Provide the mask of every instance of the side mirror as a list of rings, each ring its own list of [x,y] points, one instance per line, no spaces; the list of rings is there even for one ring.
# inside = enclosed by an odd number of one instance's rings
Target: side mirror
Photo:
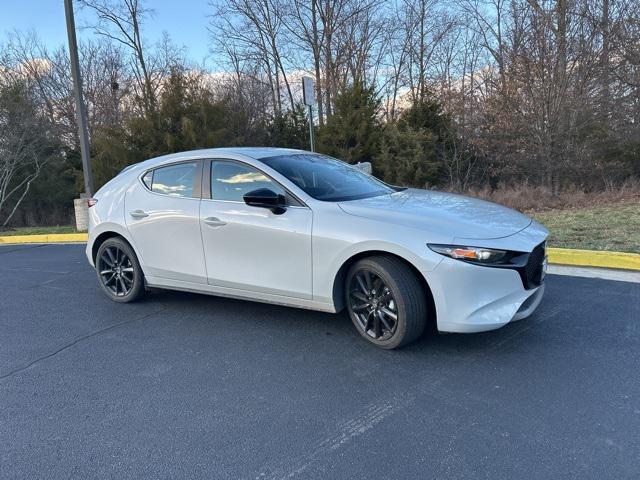
[[[358,162],[358,163],[353,166],[367,175],[372,175],[372,166],[371,162]]]
[[[270,209],[274,214],[283,214],[286,210],[286,199],[284,195],[275,192],[267,188],[260,188],[246,193],[243,197],[246,204],[252,206]]]

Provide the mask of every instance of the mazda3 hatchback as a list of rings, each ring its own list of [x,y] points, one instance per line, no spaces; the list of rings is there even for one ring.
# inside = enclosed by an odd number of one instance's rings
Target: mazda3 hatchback
[[[150,287],[203,293],[337,313],[345,308],[361,337],[382,348],[397,348],[419,338],[429,322],[444,332],[477,332],[495,329],[530,315],[540,303],[544,290],[546,229],[520,213],[489,202],[448,193],[392,187],[340,160],[305,151],[276,148],[232,148],[191,151],[154,158],[128,167],[98,191],[89,202],[89,237],[86,253],[90,263],[95,267],[100,287],[115,302],[137,301]]]

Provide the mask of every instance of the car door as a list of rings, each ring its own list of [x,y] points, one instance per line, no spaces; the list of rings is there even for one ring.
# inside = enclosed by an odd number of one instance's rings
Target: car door
[[[254,166],[242,162],[227,160],[214,160],[205,166],[205,179],[200,213],[203,244],[209,283],[215,286],[262,293],[308,299],[312,298],[311,246],[312,212],[276,182]],[[282,212],[273,213],[270,209],[246,205],[243,198],[244,194],[260,188],[267,188],[287,197],[287,208]]]
[[[194,283],[207,284],[206,271],[200,229],[199,209],[200,205],[200,190],[203,160],[196,160],[172,164],[155,168],[146,172],[131,190],[127,192],[125,200],[125,213],[126,223],[141,261],[144,272],[148,276]]]

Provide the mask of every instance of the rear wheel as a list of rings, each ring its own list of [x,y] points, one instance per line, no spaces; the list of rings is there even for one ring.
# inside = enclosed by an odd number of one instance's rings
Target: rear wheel
[[[100,285],[104,292],[113,300],[119,302],[132,302],[142,297],[145,293],[144,284],[144,277],[135,253],[129,244],[120,238],[115,237],[108,239],[102,243],[97,252],[95,264]]]
[[[347,275],[345,285],[345,296],[349,315],[359,333],[366,339],[377,346],[387,349],[397,348],[416,340],[423,332],[427,322],[427,301],[426,294],[419,280],[411,269],[398,259],[386,256],[371,256],[358,261],[351,267]]]

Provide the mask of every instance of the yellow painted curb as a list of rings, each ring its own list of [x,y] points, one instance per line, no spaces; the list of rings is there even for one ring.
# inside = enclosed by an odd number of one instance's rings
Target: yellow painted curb
[[[630,270],[640,270],[640,254],[632,253],[567,249],[555,248],[548,248],[547,251],[549,263],[562,265],[585,266],[591,266],[605,268],[623,269]]]
[[[553,248],[547,248],[549,263],[555,264],[579,266],[591,266],[596,267],[633,270],[640,270],[640,254],[632,253],[599,251]],[[0,236],[0,244],[50,243],[86,242],[88,237],[86,233],[76,233],[74,234],[52,234],[30,235]]]
[[[55,243],[78,242],[86,242],[88,238],[87,233],[77,233],[73,234],[50,234],[28,235],[0,236],[0,244],[13,244],[36,243]]]

